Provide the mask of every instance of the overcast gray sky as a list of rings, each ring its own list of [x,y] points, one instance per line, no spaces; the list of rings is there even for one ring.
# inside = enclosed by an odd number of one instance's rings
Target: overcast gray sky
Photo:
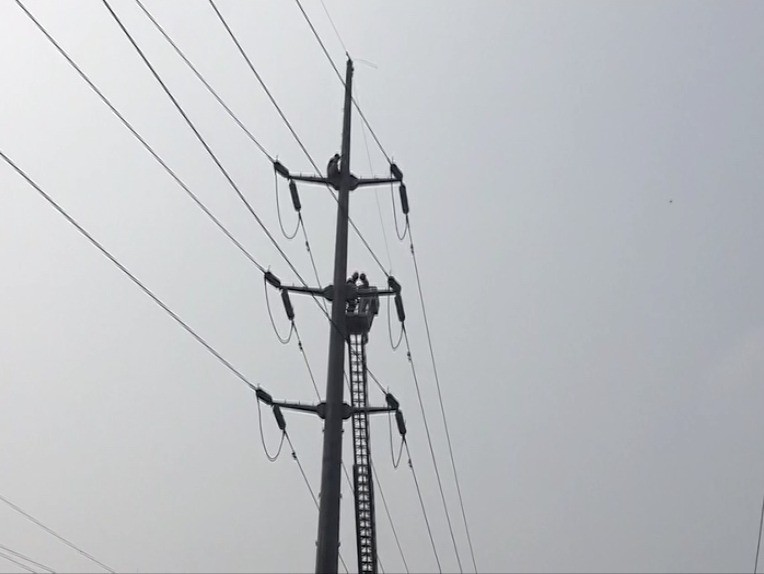
[[[478,567],[482,571],[752,571],[764,479],[764,266],[764,196],[764,4],[757,2],[325,2],[356,65],[356,96],[382,144],[406,173],[413,231],[447,415]],[[288,450],[272,465],[261,452],[255,396],[105,259],[4,162],[0,165],[0,208],[0,439],[3,453],[2,494],[118,571],[312,571],[317,512]],[[87,87],[13,1],[0,4],[0,148],[248,378],[280,398],[313,401],[310,379],[295,342],[280,346],[269,325],[260,272],[225,238]],[[286,282],[297,281],[160,88],[100,1],[28,1],[28,7],[139,132],[252,253]],[[342,88],[294,2],[219,0],[219,7],[312,156],[322,166],[340,145]],[[113,6],[302,275],[312,276],[302,240],[289,242],[278,234],[272,167],[176,56],[132,0],[114,0]],[[147,6],[266,149],[294,171],[313,170],[206,1],[146,1]],[[469,572],[471,561],[458,506],[408,243],[395,239],[389,190],[354,192],[351,213],[383,265],[402,282],[413,354],[463,565]],[[444,571],[457,570],[405,350],[391,351],[384,309],[371,334],[368,365],[399,399],[409,424],[410,447]],[[436,570],[409,468],[392,469],[386,419],[372,423],[372,451],[410,570]],[[65,572],[98,570],[4,505],[0,507],[0,543]],[[301,187],[303,214],[322,283],[331,278],[335,204],[321,188]],[[329,327],[311,300],[294,300],[306,355],[323,391]],[[308,416],[288,414],[290,436],[314,490],[319,486],[321,423]],[[387,162],[354,116],[353,172],[384,175]],[[341,71],[345,52],[318,0],[302,2]],[[378,499],[379,556],[388,573],[404,567]],[[366,270],[374,284],[386,279],[356,236],[351,236],[349,269]],[[344,490],[342,553],[355,570],[352,497]],[[272,448],[279,438],[273,417],[264,410],[265,437]],[[295,221],[284,185],[280,189],[286,225]],[[278,327],[287,327],[278,299],[272,298]]]

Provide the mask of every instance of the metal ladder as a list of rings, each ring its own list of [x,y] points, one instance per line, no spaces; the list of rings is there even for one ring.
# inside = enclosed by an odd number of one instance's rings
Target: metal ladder
[[[352,416],[354,458],[353,473],[355,496],[355,503],[358,567],[360,573],[377,573],[377,556],[373,485],[369,442],[368,413],[356,411]],[[368,404],[368,391],[365,346],[367,339],[367,333],[359,333],[349,335],[349,355],[351,395],[352,407],[365,410]]]

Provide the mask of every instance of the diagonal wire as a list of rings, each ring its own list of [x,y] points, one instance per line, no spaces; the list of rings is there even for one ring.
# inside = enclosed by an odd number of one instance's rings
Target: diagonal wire
[[[158,22],[152,14],[144,5],[140,0],[135,0],[140,8],[184,62],[229,115],[265,156],[273,163],[274,159],[247,128],[203,76],[172,39],[166,31]]]
[[[29,567],[13,557],[3,552],[0,552],[0,558],[5,560],[16,565],[26,571],[32,574],[36,574],[34,570]]]
[[[137,286],[168,314],[209,352],[247,386],[255,391],[258,387],[252,383],[214,348],[173,311],[120,262],[97,240],[91,235],[50,196],[4,153],[0,150],[0,157],[4,160],[57,211],[82,235],[118,268]]]
[[[303,8],[300,0],[295,0],[304,17],[320,46],[338,77],[343,86],[345,82],[336,65],[327,50],[324,44],[307,14]],[[388,162],[393,163],[389,155],[388,155],[364,114],[356,100],[352,97],[352,102],[376,143]]]
[[[372,462],[371,468],[372,466],[373,475],[377,485],[383,504],[384,509],[389,521],[398,550],[404,565],[405,570],[407,574],[409,573],[408,565],[402,548],[400,542],[386,499],[383,492],[381,483],[376,471],[375,467]]]
[[[429,521],[426,511],[420,487],[413,464],[407,441],[404,441],[408,458],[408,465],[411,470],[416,489],[429,537],[438,567],[438,571],[442,574],[442,569]]]
[[[317,173],[321,173],[320,169],[310,154],[305,147],[260,75],[220,11],[218,9],[213,0],[209,0],[210,4],[249,67],[261,85],[289,130]],[[344,213],[353,229],[382,271],[388,276],[389,274],[380,260],[354,222],[348,213]],[[338,201],[337,196],[331,188],[326,186],[337,203]]]
[[[440,409],[446,435],[451,465],[457,490],[458,497],[465,530],[467,537],[474,569],[477,574],[477,568],[474,551],[467,519],[453,451],[452,443],[442,396],[441,387],[432,343],[432,339],[426,309],[421,282],[419,269],[413,242],[412,231],[407,219],[407,228],[409,232],[410,250],[412,256],[415,272],[419,297],[422,309],[427,337],[430,357],[435,379]],[[408,348],[408,336],[406,333],[406,343]]]
[[[115,570],[98,560],[92,555],[79,547],[52,529],[8,499],[0,494],[0,500],[30,521],[41,528],[49,534],[53,536],[66,545],[102,568],[113,574],[116,574]],[[0,154],[5,158],[7,157],[0,151]]]
[[[279,253],[296,275],[300,276],[298,272],[285,253],[241,191],[191,120],[158,73],[110,5],[108,0],[102,0],[102,2],[135,49],[152,74],[163,89],[194,134],[235,192],[263,230]]]
[[[348,53],[347,48],[333,20],[325,4],[324,0],[321,0],[321,4],[326,15],[329,20],[336,35],[346,54]]]
[[[145,14],[184,62],[234,121],[269,160],[274,163],[274,159],[247,128],[198,70],[174,41],[153,15],[140,0],[135,0]],[[302,227],[306,250],[308,252],[317,282],[320,286],[321,283],[312,252],[306,230],[304,221],[300,215],[298,222],[298,227]],[[279,202],[278,190],[277,189],[276,202],[277,209],[279,212],[279,222],[281,223],[280,207]],[[289,239],[293,238],[284,231],[284,235]]]
[[[403,331],[407,349],[407,355],[411,368],[425,429],[429,448],[439,488],[440,495],[447,520],[449,530],[460,571],[463,572],[460,558],[449,512],[440,475],[429,428],[425,412],[423,401],[411,351],[408,335],[404,324]]]
[[[152,156],[195,203],[254,265],[264,274],[265,268],[254,257],[211,212],[180,178],[165,162],[109,100],[50,34],[20,0],[16,0],[17,4],[26,15],[36,26],[61,55],[111,111]]]
[[[55,574],[55,570],[50,567],[38,562],[23,554],[19,552],[0,544],[0,550],[2,550],[33,565],[38,567],[51,573],[51,574]]]

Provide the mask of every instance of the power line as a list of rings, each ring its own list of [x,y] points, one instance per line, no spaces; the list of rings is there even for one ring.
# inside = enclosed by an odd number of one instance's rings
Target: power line
[[[282,257],[293,271],[299,277],[299,273],[265,225],[210,147],[165,83],[113,9],[107,0],[102,0],[102,2],[135,49],[176,108],[230,185],[266,234]]]
[[[34,570],[33,570],[21,562],[17,560],[11,556],[0,551],[0,558],[4,559],[9,562],[14,564],[26,571],[32,574],[36,574]]]
[[[320,169],[302,142],[260,75],[257,71],[248,55],[220,11],[218,9],[213,0],[209,0],[210,4],[249,67],[266,93],[289,130],[303,152],[317,173],[321,173]],[[382,271],[387,277],[389,274],[368,242],[358,228],[349,214],[344,213],[355,232]],[[338,198],[333,190],[327,186],[333,198],[338,202]]]
[[[19,552],[0,544],[0,549],[35,566],[51,573],[51,574],[55,574],[55,571],[50,567],[38,562]]]
[[[425,328],[427,336],[429,352],[433,369],[436,385],[440,409],[445,430],[449,452],[450,459],[455,481],[462,516],[469,546],[474,569],[477,574],[477,568],[474,551],[467,519],[457,471],[449,429],[443,401],[440,382],[437,369],[430,330],[423,293],[417,260],[413,242],[413,236],[407,215],[407,228],[409,232],[410,250],[414,265],[418,291],[424,319]],[[406,333],[406,342],[408,348],[408,336]]]
[[[172,39],[166,31],[158,22],[152,14],[144,5],[140,0],[135,0],[140,8],[184,62],[229,115],[265,156],[273,163],[274,159],[247,128],[196,68]]]
[[[257,390],[257,386],[252,383],[214,348],[149,289],[126,267],[72,217],[49,195],[4,153],[0,149],[0,156],[31,186],[82,235],[90,242],[137,286],[168,314],[185,330],[210,353],[246,385],[253,390]]]
[[[413,464],[407,441],[404,441],[408,458],[408,465],[411,470],[421,508],[424,518],[428,534],[438,567],[438,571],[442,573],[442,569],[436,546],[434,540],[428,517],[426,511],[421,491],[415,470]]]
[[[215,224],[226,236],[263,274],[267,270],[254,257],[231,233],[222,223],[189,188],[137,131],[133,126],[116,108],[110,101],[58,43],[47,30],[26,7],[21,0],[16,0],[17,4],[26,15],[36,26],[61,55],[111,111],[152,156],[194,202]]]
[[[300,0],[295,0],[298,6],[315,37],[343,86],[345,82],[329,53],[307,14],[303,8]],[[376,143],[388,162],[393,163],[390,157],[386,152],[379,139],[366,118],[357,101],[353,97],[352,102],[363,122],[369,130]]]
[[[460,571],[463,571],[450,516],[447,505],[442,483],[429,428],[426,417],[424,405],[416,372],[413,361],[408,335],[404,324],[403,331],[407,349],[407,356],[411,369],[426,433],[429,448],[438,484],[439,490],[445,513],[449,530]]]
[[[383,503],[384,508],[389,521],[398,550],[404,565],[405,571],[409,574],[409,568],[402,548],[400,542],[386,499],[383,492],[381,483],[377,474],[375,466],[371,464],[374,478]]]
[[[333,20],[325,4],[324,0],[321,0],[321,4],[327,17],[329,20],[336,35],[346,54],[348,53],[347,48]]]
[[[99,566],[112,574],[116,574],[116,571],[97,559],[92,555],[79,547],[67,539],[15,504],[0,494],[0,500],[30,521],[69,547]],[[9,161],[1,150],[0,154],[7,161]]]
[[[265,156],[273,163],[274,159],[247,128],[198,70],[167,32],[140,0],[136,0],[136,2],[149,19],[182,60],[202,83],[228,114]],[[298,231],[302,227],[305,244],[317,281],[321,285],[318,273],[302,215],[298,214],[297,228],[293,234],[287,234],[282,225],[279,196],[277,187],[276,192],[276,204],[279,222],[283,233],[287,239],[292,239]]]

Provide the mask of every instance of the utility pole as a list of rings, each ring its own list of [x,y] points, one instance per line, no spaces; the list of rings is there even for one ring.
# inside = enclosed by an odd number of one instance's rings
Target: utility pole
[[[353,63],[348,57],[346,69],[345,92],[338,205],[337,215],[332,307],[326,393],[326,413],[324,433],[316,563],[316,573],[336,573],[338,569],[343,419],[343,370],[345,354],[346,328],[345,321],[348,229],[350,178],[350,148]]]
[[[405,427],[398,402],[390,393],[386,393],[387,407],[371,407],[367,405],[365,389],[365,359],[355,363],[357,386],[363,388],[361,404],[349,405],[343,401],[345,346],[351,344],[347,320],[348,301],[364,300],[365,309],[374,309],[364,314],[369,323],[355,324],[355,335],[366,333],[377,310],[379,296],[394,296],[399,319],[403,322],[403,309],[400,295],[401,287],[393,277],[388,276],[388,289],[366,288],[360,289],[353,283],[347,283],[347,259],[350,192],[360,187],[399,183],[404,211],[408,210],[402,173],[395,164],[390,164],[391,178],[357,178],[350,171],[350,151],[353,62],[347,59],[342,139],[339,172],[333,171],[331,162],[326,177],[291,173],[279,160],[274,161],[275,172],[288,180],[295,209],[300,210],[295,182],[329,185],[338,191],[338,202],[333,285],[321,289],[304,286],[286,286],[269,271],[265,273],[265,281],[281,291],[288,317],[293,319],[293,311],[287,293],[292,292],[324,297],[332,302],[327,380],[325,401],[313,406],[304,404],[276,401],[262,389],[257,390],[258,399],[273,408],[279,428],[286,429],[281,408],[316,414],[324,420],[324,433],[316,561],[316,574],[336,574],[338,570],[343,421],[354,416],[355,426],[361,424],[366,432],[365,418],[374,413],[395,413],[401,435],[405,435]],[[359,534],[359,559],[359,569],[363,558],[364,568],[376,572],[376,558],[373,530],[373,493],[368,455],[368,434],[364,434],[362,469],[358,472],[355,465],[356,483],[363,485],[361,496],[362,513],[365,523],[363,535]],[[365,353],[361,344],[360,353]]]

